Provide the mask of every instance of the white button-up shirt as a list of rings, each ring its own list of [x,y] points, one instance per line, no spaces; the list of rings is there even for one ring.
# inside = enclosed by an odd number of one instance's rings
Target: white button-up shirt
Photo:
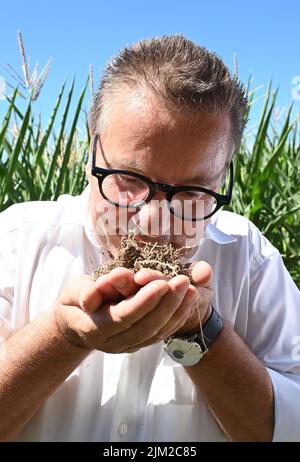
[[[108,354],[95,350],[81,363],[44,404],[17,437],[16,441],[170,441],[228,441],[183,367],[169,359],[160,342],[130,354]],[[247,219],[232,213],[222,211],[217,213],[207,227],[204,239],[195,258],[205,260],[212,266],[214,275],[214,295],[213,304],[222,317],[230,322],[235,330],[258,358],[265,364],[273,384],[275,401],[275,424],[274,441],[300,440],[300,294],[284,266],[279,253]],[[33,320],[37,315],[52,308],[66,281],[73,276],[93,273],[92,261],[97,267],[103,257],[88,219],[89,188],[82,195],[75,197],[64,195],[56,202],[36,202],[17,204],[0,214],[0,342]]]

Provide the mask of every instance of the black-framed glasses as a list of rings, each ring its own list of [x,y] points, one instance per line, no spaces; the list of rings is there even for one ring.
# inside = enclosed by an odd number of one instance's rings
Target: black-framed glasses
[[[233,161],[230,162],[230,174],[229,183],[226,195],[219,194],[214,191],[202,187],[192,186],[173,186],[159,182],[155,182],[143,175],[138,173],[126,170],[96,167],[96,159],[97,143],[99,139],[102,156],[105,158],[100,136],[94,135],[92,142],[92,165],[91,174],[97,178],[101,195],[110,203],[122,208],[126,208],[133,211],[137,211],[152,199],[157,191],[164,192],[171,213],[182,220],[195,221],[201,221],[209,218],[214,214],[223,206],[229,204],[231,199],[233,186]]]

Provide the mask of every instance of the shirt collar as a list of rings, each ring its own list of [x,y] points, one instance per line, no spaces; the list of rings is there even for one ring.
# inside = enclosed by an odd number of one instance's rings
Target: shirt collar
[[[206,228],[205,233],[204,239],[211,240],[218,244],[222,245],[232,243],[237,241],[237,239],[231,235],[226,233],[222,231],[213,223],[209,223]]]

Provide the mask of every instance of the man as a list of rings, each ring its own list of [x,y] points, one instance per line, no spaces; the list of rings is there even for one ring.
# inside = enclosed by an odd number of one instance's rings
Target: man
[[[247,104],[242,86],[231,75],[218,57],[181,36],[168,36],[138,43],[122,51],[107,68],[91,111],[90,124],[92,139],[90,160],[88,166],[89,186],[80,197],[62,196],[57,202],[17,204],[0,216],[0,304],[2,345],[0,377],[0,434],[2,440],[39,441],[258,441],[300,440],[299,417],[300,367],[296,349],[300,323],[299,292],[285,268],[278,252],[246,218],[218,210],[230,200],[232,185],[232,157],[241,140]],[[144,269],[136,273],[126,268],[117,268],[93,281],[91,263],[102,266],[108,255],[116,255],[124,229],[131,227],[137,234],[136,239],[159,245],[171,243],[177,248],[185,247],[185,261],[191,263],[189,279],[185,274],[167,278],[160,272]],[[158,231],[150,233],[148,223],[159,224]],[[115,212],[116,224],[111,228],[111,210]],[[223,184],[228,193],[219,194]]]

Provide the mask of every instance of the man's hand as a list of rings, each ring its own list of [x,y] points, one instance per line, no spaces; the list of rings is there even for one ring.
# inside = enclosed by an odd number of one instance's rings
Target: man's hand
[[[212,285],[212,269],[209,264],[204,261],[195,262],[190,266],[190,271],[192,282],[189,287],[188,292],[190,296],[190,315],[184,325],[175,332],[180,333],[189,333],[195,331],[195,332],[199,331],[200,316],[202,325],[209,318],[212,309],[211,304],[213,292]],[[135,274],[134,281],[140,285],[144,285],[153,280],[162,279],[166,280],[166,277],[159,272],[151,270],[144,269]]]
[[[77,277],[70,281],[66,286],[58,300],[55,307],[56,317],[59,328],[68,340],[90,350],[96,349],[111,353],[132,352],[161,340],[176,332],[187,332],[199,329],[199,318],[197,306],[202,320],[209,314],[211,291],[210,285],[211,275],[211,269],[206,263],[200,262],[192,267],[193,286],[186,276],[177,276],[167,281],[161,273],[149,270],[142,270],[135,274],[130,270],[123,268],[116,268],[107,275],[102,276],[95,282],[88,276]]]

